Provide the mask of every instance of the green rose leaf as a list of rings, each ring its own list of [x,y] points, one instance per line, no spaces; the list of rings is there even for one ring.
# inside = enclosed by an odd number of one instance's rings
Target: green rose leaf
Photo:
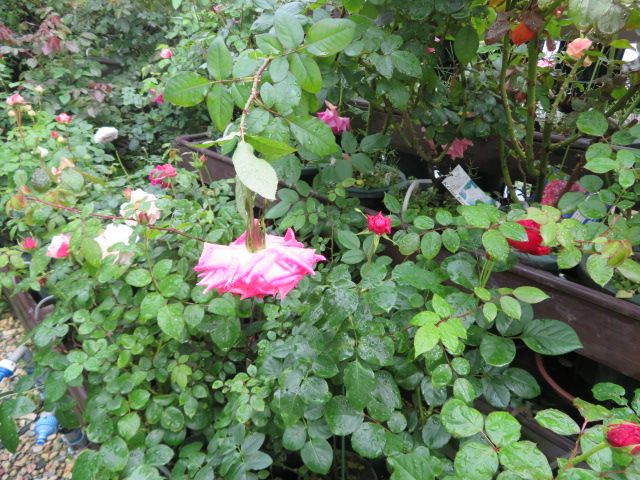
[[[484,423],[482,414],[474,408],[470,407],[462,401],[458,399],[450,399],[443,405],[440,418],[443,425],[450,434],[457,438],[465,438],[476,434],[482,431]]]
[[[566,414],[556,409],[547,409],[539,412],[535,415],[535,420],[542,426],[560,435],[574,435],[580,433],[580,428],[574,420]]]
[[[292,49],[298,47],[302,42],[304,38],[304,32],[302,26],[295,16],[290,14],[285,10],[281,8],[276,11],[274,18],[274,27],[277,38],[285,49]]]
[[[335,137],[329,126],[316,117],[299,117],[291,118],[289,126],[294,137],[303,148],[316,155],[321,156],[327,156],[337,151],[338,147],[335,141]]]
[[[101,446],[100,451],[101,460],[109,470],[115,472],[122,471],[126,466],[128,460],[129,452],[125,441],[121,437],[117,436],[109,440]]]
[[[304,446],[301,451],[301,458],[305,465],[313,472],[322,475],[324,475],[328,473],[333,461],[333,451],[331,445],[326,440],[319,438],[311,438]]]
[[[347,19],[340,19],[326,18],[314,24],[309,30],[307,34],[306,48],[308,52],[316,56],[324,57],[334,55],[342,50],[350,44],[355,33],[355,23]]]
[[[485,421],[485,430],[491,441],[499,447],[503,447],[519,440],[521,435],[521,425],[512,415],[507,412],[491,412],[487,417]]]
[[[376,384],[374,372],[357,361],[354,361],[347,365],[344,371],[344,382],[346,390],[346,396],[350,404],[358,408],[364,408],[370,400],[370,396]]]
[[[362,424],[363,418],[363,412],[355,409],[349,403],[346,397],[342,396],[335,396],[326,404],[324,417],[330,430],[334,435],[343,436],[351,434]]]
[[[486,334],[483,338],[480,345],[480,353],[483,359],[490,365],[498,367],[504,366],[510,364],[515,357],[516,351],[516,347],[514,341],[510,339],[489,334]]]
[[[243,185],[253,192],[269,200],[275,200],[278,183],[277,175],[275,170],[266,160],[258,158],[254,155],[254,149],[252,145],[243,141],[239,141],[232,158],[236,173]]]
[[[583,112],[578,116],[577,126],[580,131],[585,134],[595,136],[601,136],[605,134],[608,128],[608,123],[606,118],[603,113],[597,110],[593,110],[589,111]]]
[[[137,432],[139,428],[141,423],[140,418],[137,413],[133,412],[126,415],[119,420],[118,419],[117,427],[119,434],[126,440],[130,440]]]
[[[557,355],[564,354],[583,347],[575,331],[568,325],[556,320],[543,319],[539,320],[534,320],[526,325],[522,334],[522,338],[526,345],[534,351],[546,355]]]
[[[217,37],[212,43],[208,51],[207,61],[207,65],[210,75],[216,80],[223,80],[228,78],[231,76],[233,68],[233,61],[232,56],[225,44],[223,37]]]
[[[470,442],[463,445],[457,453],[454,462],[454,469],[459,478],[463,478],[466,480],[491,480],[497,471],[499,466],[498,456],[491,446],[477,442]]]
[[[523,287],[518,287],[514,290],[513,295],[519,300],[523,302],[531,304],[535,304],[544,301],[550,297],[544,292],[536,287],[522,286]]]
[[[209,85],[209,81],[205,78],[193,72],[184,72],[178,74],[167,81],[164,95],[166,100],[171,103],[178,106],[189,107],[194,106],[203,101],[207,94]]]
[[[151,283],[152,278],[150,272],[145,269],[136,269],[129,272],[126,277],[125,280],[128,284],[137,287],[143,287]]]
[[[499,456],[500,462],[505,469],[515,474],[520,478],[531,480],[549,480],[552,476],[552,472],[548,462],[544,455],[533,442],[527,441],[520,441],[501,448]]]
[[[313,58],[307,55],[295,53],[289,57],[290,67],[291,71],[298,81],[302,89],[310,93],[315,94],[319,93],[322,87],[322,78],[320,70],[317,64]]]
[[[354,451],[363,457],[372,459],[382,456],[386,442],[385,429],[381,426],[377,424],[369,422],[365,422],[354,432],[351,438],[351,443]]]
[[[475,58],[479,45],[479,39],[477,31],[472,26],[466,26],[461,28],[456,35],[454,43],[454,52],[459,61],[463,64],[466,64]]]
[[[211,88],[207,96],[207,108],[210,116],[217,130],[221,132],[224,131],[232,119],[234,106],[233,98],[229,91],[221,84],[214,84]]]
[[[503,234],[497,230],[486,230],[482,236],[482,242],[485,249],[492,257],[499,261],[504,261],[507,259],[509,252],[509,245]]]

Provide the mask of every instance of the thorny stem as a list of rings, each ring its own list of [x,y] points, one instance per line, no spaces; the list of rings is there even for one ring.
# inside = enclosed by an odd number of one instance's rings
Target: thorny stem
[[[510,196],[512,201],[515,203],[519,203],[519,200],[513,184],[507,162],[506,154],[505,149],[504,140],[501,136],[499,139],[499,158],[500,158],[502,174]]]
[[[528,59],[527,82],[527,100],[526,104],[527,114],[525,148],[527,170],[531,171],[534,161],[534,155],[533,144],[536,115],[536,76],[537,70],[538,42],[536,37],[528,43]]]
[[[246,121],[249,110],[251,106],[258,96],[258,88],[261,77],[272,60],[272,57],[267,57],[254,76],[252,86],[251,93],[243,109],[239,125],[239,132],[242,140],[244,141],[245,135],[245,131]]]
[[[509,61],[509,39],[507,34],[503,39],[502,56],[502,62],[500,76],[500,91],[507,124],[507,132],[513,145],[513,149],[517,157],[521,159],[526,157],[519,142],[515,135],[514,123],[506,85],[506,78]]]

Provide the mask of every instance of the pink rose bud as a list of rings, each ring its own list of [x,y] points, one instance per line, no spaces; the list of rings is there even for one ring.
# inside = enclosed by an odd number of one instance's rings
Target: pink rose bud
[[[51,138],[56,139],[58,139],[59,135],[59,133],[55,131],[51,131]]]
[[[367,216],[367,224],[368,230],[377,235],[390,234],[391,232],[391,217],[386,217],[379,212],[376,216],[370,215]]]
[[[68,234],[60,234],[53,237],[49,246],[46,252],[46,256],[56,259],[61,259],[67,257],[69,253],[69,244],[72,237]]]
[[[167,48],[163,49],[162,49],[160,53],[160,57],[164,59],[168,59],[172,57],[173,55],[173,53],[171,49]]]
[[[55,117],[56,122],[63,124],[67,124],[71,123],[73,117],[64,112],[63,112],[61,113]]]
[[[242,299],[253,297],[261,298],[267,295],[279,295],[282,300],[297,285],[304,276],[316,274],[313,269],[316,263],[326,259],[311,248],[305,248],[303,243],[296,241],[293,229],[288,229],[284,237],[266,235],[264,248],[253,252],[248,250],[246,244],[246,232],[229,245],[222,245],[205,243],[198,265],[194,269],[200,278],[198,285],[205,287],[205,292],[215,289],[220,294],[230,292],[235,295],[240,295]]]
[[[18,93],[14,93],[13,95],[9,96],[6,100],[6,104],[10,106],[21,104],[24,104],[24,98]]]
[[[26,237],[22,242],[21,247],[25,250],[33,250],[37,247],[37,243],[35,239],[32,237]]]
[[[152,101],[152,102],[158,104],[156,105],[160,105],[164,104],[164,97],[163,93],[160,93],[160,94],[153,98]]]
[[[622,422],[624,423],[615,424],[610,426],[606,436],[609,445],[615,448],[619,448],[632,447],[631,452],[633,454],[640,453],[640,425],[629,422]]]
[[[447,152],[451,159],[463,158],[465,152],[468,147],[473,146],[473,142],[467,139],[461,139],[455,138],[451,144]]]
[[[586,38],[577,38],[568,44],[567,49],[567,54],[573,58],[578,59],[582,56],[584,51],[588,50],[592,46],[592,41]]]

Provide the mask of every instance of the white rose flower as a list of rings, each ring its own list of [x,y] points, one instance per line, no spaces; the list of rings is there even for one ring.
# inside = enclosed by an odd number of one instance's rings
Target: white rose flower
[[[38,149],[40,157],[43,159],[49,154],[49,151],[45,148],[38,146]]]
[[[119,243],[127,245],[129,244],[130,238],[133,233],[133,229],[129,225],[115,224],[109,224],[101,234],[95,238],[95,240],[101,248],[103,259],[110,256],[116,256],[116,263],[125,264],[130,263],[134,255],[132,252],[126,252],[110,251],[111,247]]]
[[[108,143],[118,138],[118,133],[119,133],[117,129],[113,127],[100,127],[96,132],[94,136],[94,143]]]
[[[155,224],[157,220],[161,217],[161,212],[156,204],[157,198],[155,195],[148,193],[141,189],[137,189],[131,192],[129,201],[121,205],[120,210],[120,216],[132,219],[126,221],[127,224],[134,225],[137,223],[146,224]]]

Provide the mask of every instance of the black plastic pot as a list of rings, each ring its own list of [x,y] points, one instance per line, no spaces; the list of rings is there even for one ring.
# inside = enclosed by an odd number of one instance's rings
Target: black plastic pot
[[[602,292],[605,292],[615,297],[617,291],[611,284],[611,282],[607,284],[603,287],[601,287],[592,280],[587,271],[586,264],[588,256],[584,255],[577,269],[578,276],[580,280],[584,285]],[[625,298],[621,299],[635,304],[640,306],[640,293],[630,298]]]

